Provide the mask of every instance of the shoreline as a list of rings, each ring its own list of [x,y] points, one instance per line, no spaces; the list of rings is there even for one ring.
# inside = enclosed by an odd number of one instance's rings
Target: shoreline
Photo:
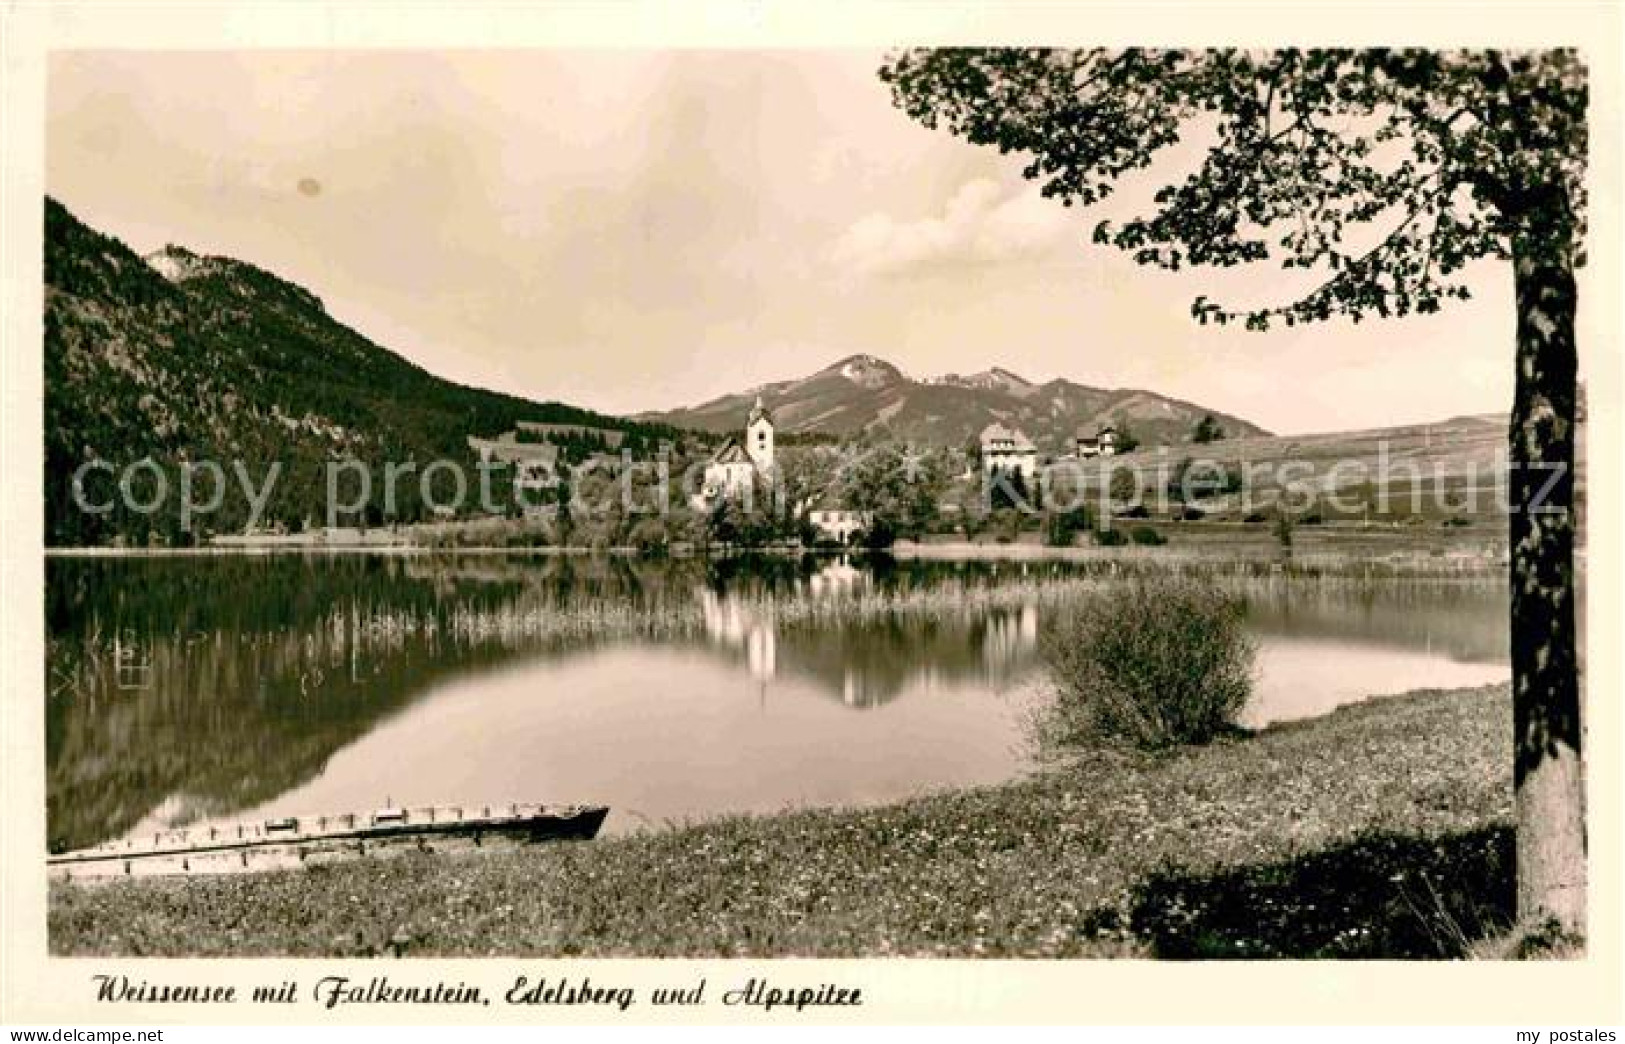
[[[761,816],[728,816],[589,842],[470,856],[420,855],[215,879],[121,881],[89,888],[53,882],[49,894],[50,950],[55,954],[354,956],[381,953],[403,936],[410,954],[937,956],[1457,956],[1403,882],[1427,883],[1446,917],[1488,938],[1510,924],[1510,695],[1505,684],[1374,696],[1318,717],[1271,726],[1249,736],[1157,756],[1112,750],[1079,751],[1005,784],[934,793],[875,807],[788,810]],[[347,907],[322,901],[334,891],[354,897]],[[453,898],[458,917],[441,916]]]
[[[1505,573],[1509,565],[1504,551],[1475,543],[1431,548],[1373,546],[1363,533],[1321,531],[1286,555],[1274,546],[1235,546],[1232,541],[1194,542],[1156,547],[1079,545],[1054,547],[1035,542],[901,541],[887,549],[791,547],[716,548],[707,553],[683,547],[662,555],[647,555],[632,547],[540,546],[481,544],[452,546],[417,543],[327,543],[316,541],[237,542],[191,547],[46,547],[46,559],[105,559],[324,556],[437,557],[482,556],[525,558],[602,558],[686,561],[748,557],[887,557],[901,561],[944,562],[960,561],[1110,563],[1183,569],[1193,567],[1252,569],[1273,572],[1380,569],[1401,577],[1412,571],[1424,575]],[[1586,549],[1576,548],[1577,563],[1583,568]]]

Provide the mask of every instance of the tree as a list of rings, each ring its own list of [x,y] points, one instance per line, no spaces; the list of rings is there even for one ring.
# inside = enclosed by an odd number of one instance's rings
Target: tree
[[[1271,50],[947,50],[899,51],[879,71],[897,105],[922,124],[1028,157],[1025,174],[1066,205],[1094,204],[1182,138],[1204,149],[1194,170],[1157,191],[1150,215],[1095,229],[1094,240],[1129,251],[1136,261],[1169,269],[1272,261],[1323,280],[1283,304],[1235,312],[1200,296],[1191,307],[1196,320],[1260,330],[1345,315],[1355,320],[1430,312],[1469,294],[1461,270],[1480,258],[1511,261],[1516,295],[1515,389],[1510,426],[1511,657],[1513,670],[1519,919],[1579,930],[1585,918],[1585,847],[1573,588],[1576,268],[1584,263],[1588,74],[1577,51]]]
[[[987,485],[990,510],[998,511],[1006,509],[1023,510],[1032,510],[1031,500],[1024,472],[1018,467],[1013,467],[1006,472],[996,467],[989,472]]]
[[[1139,501],[1140,479],[1135,469],[1127,467],[1111,469],[1108,490],[1110,498],[1116,504],[1128,505]]]
[[[1182,457],[1175,466],[1165,486],[1166,495],[1173,502],[1182,504],[1194,494],[1196,499],[1201,499],[1202,489],[1189,489],[1189,477],[1193,463],[1191,457]]]
[[[1093,514],[1085,504],[1063,508],[1053,508],[1046,511],[1043,519],[1045,544],[1052,547],[1069,547],[1075,543],[1077,534],[1092,531],[1095,527]]]
[[[1291,515],[1283,507],[1276,512],[1273,531],[1282,549],[1286,554],[1290,555],[1293,542],[1293,523]]]
[[[809,514],[822,498],[831,493],[831,476],[840,466],[840,453],[835,447],[822,445],[784,448],[776,457],[774,480],[771,490],[771,509],[781,536],[809,545],[817,540],[817,531],[810,521]]]
[[[872,529],[878,529],[883,521],[885,530],[896,536],[917,539],[931,528],[936,519],[938,502],[945,485],[942,462],[902,444],[882,443],[860,448],[841,465],[837,479],[839,498],[844,505],[867,515]]]

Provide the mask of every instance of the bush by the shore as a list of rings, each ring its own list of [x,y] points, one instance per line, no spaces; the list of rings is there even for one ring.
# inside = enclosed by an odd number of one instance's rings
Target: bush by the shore
[[[1256,644],[1245,630],[1242,602],[1210,580],[1199,576],[1145,576],[1128,584],[1087,593],[1049,616],[1040,646],[1057,693],[1045,736],[1058,743],[1124,742],[1143,749],[1206,743],[1231,729],[1251,693]]]

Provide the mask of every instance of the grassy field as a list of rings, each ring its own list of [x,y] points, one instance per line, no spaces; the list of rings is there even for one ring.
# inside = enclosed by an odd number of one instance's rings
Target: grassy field
[[[1317,719],[1163,756],[1105,752],[1078,755],[1027,780],[862,810],[794,811],[761,818],[729,818],[640,835],[471,857],[418,855],[240,877],[51,886],[50,945],[55,954],[186,955],[893,955],[1260,957],[1458,957],[1476,951],[1509,925],[1512,900],[1510,705],[1506,686],[1375,699]]]
[[[1293,512],[1313,511],[1329,521],[1368,522],[1373,526],[1430,527],[1451,520],[1495,531],[1504,527],[1507,420],[1502,414],[1457,417],[1437,423],[1349,431],[1227,439],[1205,444],[1144,448],[1096,463],[1135,470],[1147,490],[1160,488],[1184,457],[1215,465],[1246,479],[1247,502],[1238,493],[1201,499],[1211,519],[1239,522],[1253,509],[1269,513],[1274,498],[1286,486],[1314,493],[1312,510],[1299,502]],[[1583,502],[1585,486],[1586,428],[1577,429],[1576,494]]]

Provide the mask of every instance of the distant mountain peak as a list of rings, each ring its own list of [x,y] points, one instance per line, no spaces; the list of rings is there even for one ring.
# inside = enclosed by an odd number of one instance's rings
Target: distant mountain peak
[[[987,370],[970,375],[948,374],[929,380],[925,383],[1008,393],[1015,395],[1025,395],[1040,387],[1025,378],[1002,367],[996,366]]]
[[[147,264],[172,283],[179,283],[206,273],[212,269],[208,259],[201,257],[181,246],[174,244],[169,244],[159,250],[142,258]]]
[[[1256,425],[1205,407],[1136,389],[1097,389],[1057,378],[1040,385],[1000,365],[966,376],[953,374],[921,380],[911,379],[890,362],[868,354],[848,356],[811,374],[721,396],[693,408],[639,414],[636,419],[719,433],[735,433],[744,423],[758,395],[782,432],[842,436],[882,429],[891,436],[931,444],[960,446],[995,421],[1020,432],[1047,454],[1063,455],[1074,451],[1074,435],[1081,427],[1092,431],[1104,424],[1131,431],[1139,443],[1147,445],[1188,443],[1200,418],[1211,412],[1231,435],[1264,434]]]
[[[245,294],[267,294],[281,298],[296,307],[313,309],[325,313],[325,306],[319,297],[309,289],[246,261],[228,257],[198,254],[178,244],[169,244],[159,250],[142,258],[143,262],[173,285],[208,278],[227,280]]]
[[[998,379],[1026,386],[1031,386],[1032,382],[1017,374],[1002,367],[995,366],[979,375]]]

